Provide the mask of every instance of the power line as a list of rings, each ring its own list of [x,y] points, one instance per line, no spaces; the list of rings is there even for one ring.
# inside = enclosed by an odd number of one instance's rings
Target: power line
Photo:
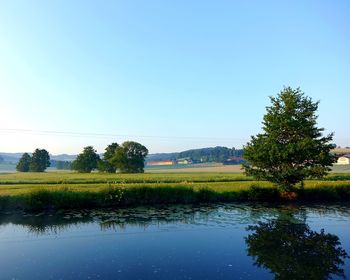
[[[15,128],[17,129],[1,128],[0,129],[1,132],[17,133],[48,135],[74,136],[81,136],[104,137],[124,137],[147,138],[170,139],[175,139],[200,140],[198,139],[205,140],[239,140],[246,141],[248,138],[214,137],[209,137],[189,136],[191,137],[183,136],[174,136],[152,135],[138,135],[116,134],[103,133],[81,132],[64,131],[44,130],[21,129]]]

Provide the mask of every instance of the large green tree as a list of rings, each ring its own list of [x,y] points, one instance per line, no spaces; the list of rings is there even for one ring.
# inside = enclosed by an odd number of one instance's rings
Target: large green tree
[[[36,149],[32,155],[29,167],[29,171],[34,172],[44,172],[46,168],[50,166],[50,157],[48,152],[44,149]]]
[[[100,159],[99,155],[97,154],[95,149],[91,146],[88,146],[84,148],[83,152],[78,155],[75,161],[72,162],[72,169],[82,173],[89,173],[93,170],[97,168],[97,163]]]
[[[283,189],[287,191],[291,190],[296,184],[308,178],[319,178],[325,175],[329,170],[335,158],[329,152],[335,146],[329,142],[333,140],[333,133],[326,136],[321,135],[324,129],[317,127],[317,117],[316,113],[319,102],[313,102],[311,98],[307,97],[299,88],[293,89],[290,87],[286,87],[279,93],[277,97],[270,97],[272,105],[267,107],[267,112],[264,117],[263,124],[263,133],[251,137],[251,141],[247,143],[244,149],[244,157],[248,163],[244,165],[245,173],[260,179],[264,179],[275,183]]]
[[[119,146],[117,143],[112,143],[106,147],[105,152],[103,155],[103,159],[99,160],[97,166],[98,170],[101,172],[115,173],[116,171],[116,166],[113,165],[112,160],[113,156],[115,155],[116,151]]]
[[[111,160],[111,162],[120,172],[125,173],[144,173],[145,159],[148,153],[147,148],[139,143],[131,141],[127,141],[121,144],[123,145],[118,146],[115,153]]]
[[[17,164],[16,169],[17,171],[22,172],[27,172],[29,171],[29,167],[31,160],[31,158],[29,154],[28,153],[24,153]]]

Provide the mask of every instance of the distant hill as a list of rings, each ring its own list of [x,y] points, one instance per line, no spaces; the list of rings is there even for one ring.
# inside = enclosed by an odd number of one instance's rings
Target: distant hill
[[[188,158],[195,162],[224,162],[231,158],[241,158],[243,155],[243,150],[241,149],[230,148],[218,146],[217,147],[213,147],[188,150],[176,153],[165,153],[151,154],[146,158],[146,162],[157,161],[169,161],[176,160],[184,158]]]
[[[50,159],[58,161],[72,161],[76,159],[77,155],[60,154],[58,155],[50,155]]]
[[[17,163],[19,159],[23,154],[24,153],[8,153],[0,152],[0,156],[2,157],[4,162],[11,163]]]
[[[9,163],[17,163],[23,154],[23,152],[21,153],[10,153],[0,152],[0,157],[3,158],[3,161]],[[74,161],[77,155],[60,154],[58,155],[50,155],[50,159],[52,160],[59,161]],[[31,154],[30,152],[29,154]]]
[[[146,158],[146,162],[155,161],[159,161],[176,160],[178,157],[179,153],[175,153],[177,152],[173,153],[161,153],[149,154]]]

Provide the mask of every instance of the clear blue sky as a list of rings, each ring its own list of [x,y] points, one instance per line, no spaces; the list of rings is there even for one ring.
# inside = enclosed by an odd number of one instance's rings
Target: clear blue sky
[[[34,1],[1,0],[0,5],[0,128],[112,134],[129,136],[54,135],[46,133],[0,131],[0,151],[32,151],[37,147],[46,148],[53,154],[78,152],[86,145],[93,145],[101,153],[105,146],[113,141],[136,140],[146,145],[151,152],[168,152],[200,147],[222,145],[239,148],[254,134],[260,132],[262,117],[269,102],[268,96],[277,94],[284,86],[300,87],[308,96],[321,101],[319,109],[319,125],[335,133],[335,142],[340,146],[350,145],[350,91],[350,1],[235,1],[173,0],[77,1]],[[140,136],[160,136],[177,138],[144,137]]]

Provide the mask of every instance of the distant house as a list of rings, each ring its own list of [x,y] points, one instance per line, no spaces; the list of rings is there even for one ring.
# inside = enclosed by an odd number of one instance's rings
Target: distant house
[[[230,158],[229,158],[223,162],[223,165],[233,165],[240,164],[244,163],[244,159],[241,157],[232,157]]]
[[[167,165],[171,165],[175,164],[175,162],[171,160],[163,160],[161,161],[151,161],[147,162],[147,165],[150,166],[156,166]]]
[[[342,165],[349,165],[350,163],[350,154],[345,155],[341,156],[340,156],[337,161],[337,164]]]
[[[181,159],[177,159],[176,163],[179,164],[185,165],[190,164],[192,164],[192,160],[189,158],[179,158]]]

